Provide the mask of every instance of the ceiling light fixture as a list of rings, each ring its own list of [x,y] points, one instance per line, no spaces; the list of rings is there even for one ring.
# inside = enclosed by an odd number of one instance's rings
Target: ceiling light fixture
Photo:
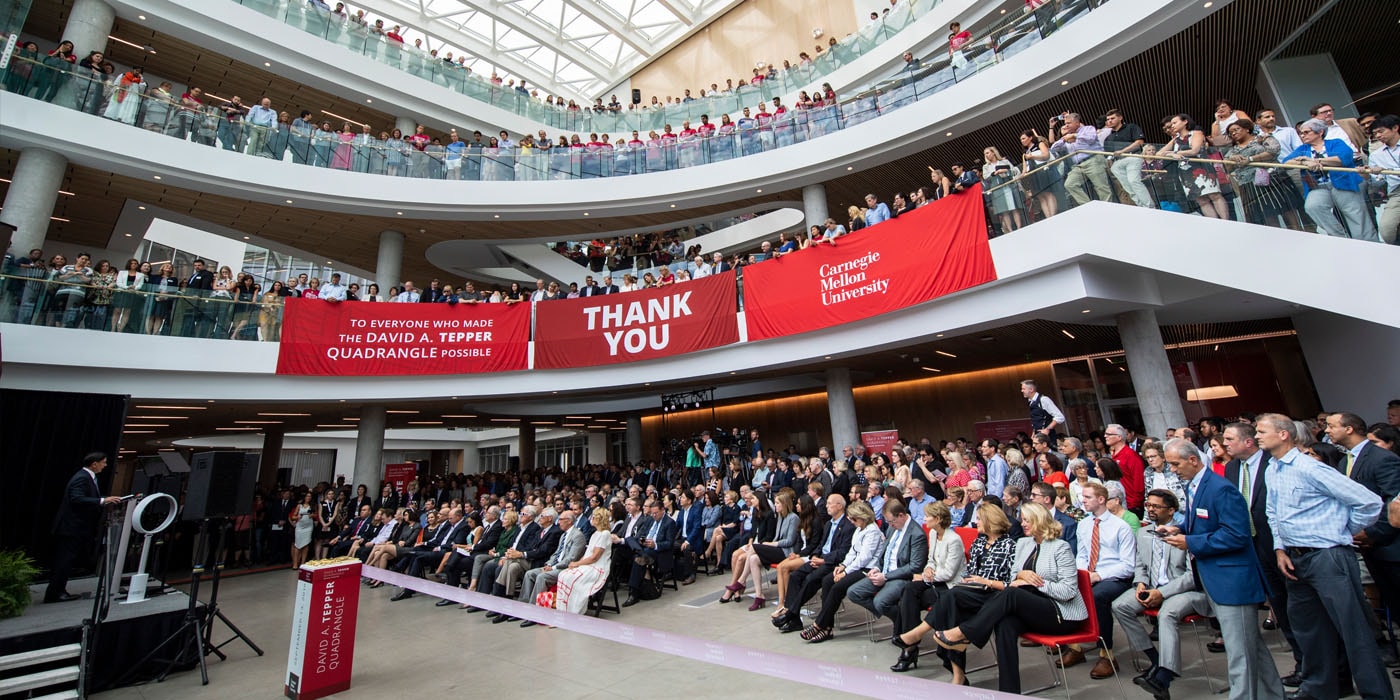
[[[417,410],[387,410],[386,413],[389,414],[417,414],[421,412]]]
[[[238,425],[247,425],[270,424],[281,424],[285,421],[275,420],[235,420],[234,423]]]
[[[957,355],[945,351],[939,350],[934,351],[936,354],[950,358],[957,358]]]
[[[939,373],[942,371],[940,369],[924,366],[920,368],[928,372]]]
[[[354,428],[358,426],[351,424],[319,424],[315,427],[322,428]]]
[[[139,204],[138,209],[143,211],[147,209],[146,208],[144,205],[140,205]]]
[[[1067,337],[1071,339],[1075,339],[1075,336],[1071,332],[1066,329],[1061,329],[1061,333]]]
[[[129,423],[124,426],[127,428],[149,428],[170,427],[170,424],[141,423]]]
[[[1091,313],[1091,309],[1084,309],[1080,312],[1083,314],[1087,314]]]
[[[124,430],[122,434],[153,434],[157,431],[151,430]]]
[[[134,408],[149,409],[178,410],[206,410],[207,406],[164,405],[135,405]]]
[[[66,223],[70,222],[70,220],[66,218],[54,216],[51,216],[50,219],[57,222]]]
[[[282,417],[310,417],[312,413],[291,412],[258,412],[257,416]]]
[[[189,418],[189,416],[171,416],[149,415],[128,415],[127,419],[158,420],[184,420]]]
[[[444,425],[443,421],[410,421],[406,424],[411,425]]]

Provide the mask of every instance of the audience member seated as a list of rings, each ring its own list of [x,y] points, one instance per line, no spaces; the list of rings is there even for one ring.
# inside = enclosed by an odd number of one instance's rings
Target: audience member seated
[[[464,523],[464,513],[461,507],[450,509],[447,524],[439,528],[439,532],[433,539],[414,547],[402,558],[408,562],[407,574],[412,577],[421,577],[425,566],[436,565],[455,545],[465,542],[468,531]],[[413,597],[414,593],[411,589],[404,588],[390,600],[397,601]]]
[[[851,549],[855,528],[850,519],[846,517],[846,499],[838,493],[826,498],[826,512],[830,518],[822,528],[819,548],[810,556],[805,564],[792,570],[789,575],[787,594],[781,602],[786,612],[773,619],[774,626],[784,633],[802,630],[800,615],[801,607],[821,589],[822,581],[842,563]]]
[[[885,539],[876,522],[875,514],[867,502],[857,501],[846,508],[846,516],[855,526],[850,549],[841,563],[821,580],[822,604],[813,622],[802,631],[801,637],[810,642],[819,643],[832,638],[835,615],[849,588],[866,579],[866,572],[878,563]]]
[[[745,576],[751,576],[754,587],[754,600],[748,610],[754,611],[763,609],[766,603],[763,588],[763,578],[768,567],[781,561],[789,555],[797,538],[798,515],[793,511],[793,496],[791,492],[779,492],[774,499],[775,511],[761,516],[755,529],[752,541],[735,552],[733,559],[733,579],[718,602],[724,603],[740,599],[745,587]],[[753,500],[751,507],[767,510],[766,500],[755,492],[749,495]]]
[[[678,530],[676,523],[665,514],[660,500],[651,499],[646,502],[647,514],[625,542],[634,555],[633,565],[628,581],[629,595],[622,607],[629,607],[639,602],[644,578],[665,575],[673,570],[673,549]],[[661,581],[653,579],[652,584],[659,587]]]
[[[887,500],[882,507],[886,545],[880,556],[866,573],[864,580],[854,584],[846,593],[850,600],[877,617],[887,617],[897,622],[902,595],[915,575],[924,569],[929,560],[929,546],[927,534],[900,500]]]
[[[560,573],[571,564],[582,559],[585,555],[588,539],[582,528],[574,527],[575,514],[574,510],[566,510],[558,514],[557,523],[560,535],[553,551],[541,566],[526,571],[522,580],[518,602],[534,604],[542,593],[546,592],[557,583]],[[521,623],[522,629],[534,626],[535,622],[527,620]]]
[[[893,615],[893,634],[897,636],[918,626],[922,611],[935,605],[940,595],[946,594],[949,585],[961,580],[966,566],[966,554],[962,538],[951,528],[951,516],[946,503],[934,502],[925,506],[925,521],[929,543],[926,562],[920,575],[903,588]],[[902,658],[890,668],[896,672],[904,672],[916,666],[916,657]]]
[[[589,599],[606,585],[610,570],[613,544],[611,531],[612,517],[606,508],[597,508],[590,519],[595,531],[588,541],[587,552],[583,558],[570,563],[559,573],[555,601],[556,609],[574,613],[583,613],[587,608]]]

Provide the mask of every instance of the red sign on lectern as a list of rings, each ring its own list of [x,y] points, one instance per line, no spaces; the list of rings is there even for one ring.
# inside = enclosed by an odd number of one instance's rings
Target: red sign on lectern
[[[346,557],[304,564],[299,571],[290,647],[284,686],[284,695],[295,700],[315,700],[350,688],[362,563],[356,559]]]

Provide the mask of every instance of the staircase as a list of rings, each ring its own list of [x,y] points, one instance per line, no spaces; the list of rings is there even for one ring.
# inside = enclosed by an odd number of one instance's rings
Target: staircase
[[[81,645],[77,642],[63,645],[0,656],[0,697],[11,698],[30,698],[36,700],[66,700],[84,697],[81,688]]]

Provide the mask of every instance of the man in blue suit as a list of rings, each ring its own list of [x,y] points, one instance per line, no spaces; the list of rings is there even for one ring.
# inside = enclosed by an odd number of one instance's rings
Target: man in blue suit
[[[697,500],[692,492],[681,489],[679,498],[680,510],[677,515],[678,535],[676,543],[677,558],[676,565],[676,574],[682,585],[689,585],[695,582],[695,557],[704,550],[705,543],[703,537],[703,503]]]
[[[647,516],[635,527],[633,535],[625,540],[626,544],[637,557],[629,578],[629,596],[622,607],[629,607],[639,602],[643,577],[652,571],[658,576],[670,571],[674,563],[673,547],[679,530],[677,523],[666,515],[660,499],[649,499],[646,504]]]
[[[1257,605],[1265,600],[1267,590],[1262,568],[1253,549],[1248,506],[1239,490],[1206,467],[1197,448],[1186,440],[1178,438],[1166,442],[1164,453],[1168,466],[1181,478],[1186,490],[1185,526],[1164,538],[1167,543],[1188,552],[1197,578],[1212,602],[1226,647],[1231,698],[1283,698],[1284,693],[1278,672],[1268,648],[1261,639]],[[1160,700],[1167,700],[1172,673],[1160,668],[1153,676],[1134,680]]]

